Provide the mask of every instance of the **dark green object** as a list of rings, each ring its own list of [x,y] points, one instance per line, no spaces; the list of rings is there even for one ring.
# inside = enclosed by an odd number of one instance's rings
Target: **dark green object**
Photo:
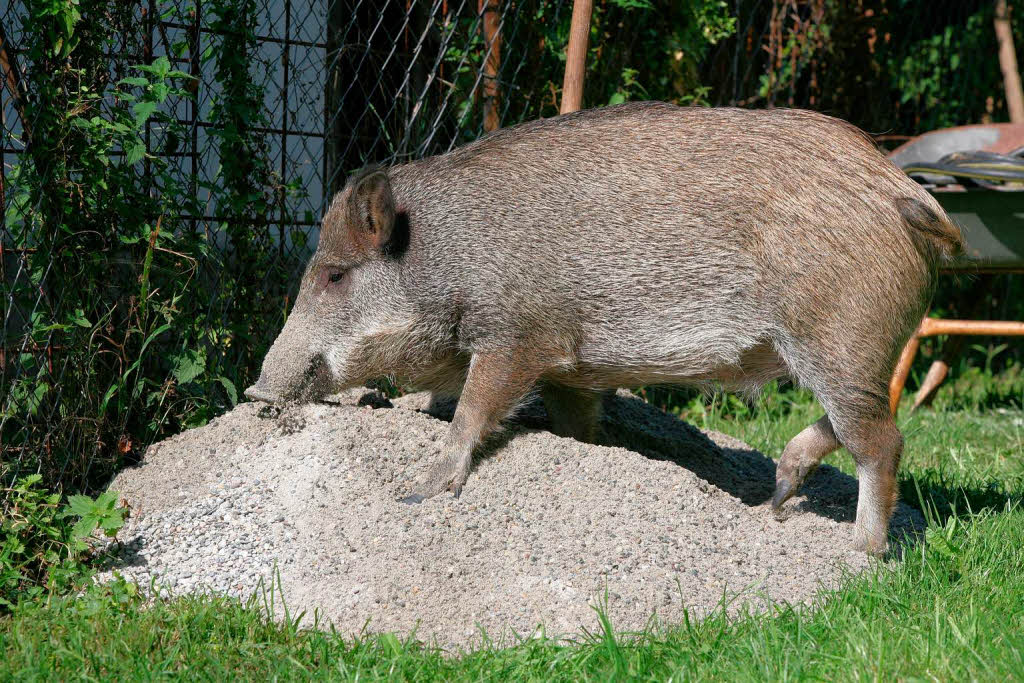
[[[967,271],[974,270],[999,271],[1024,270],[1024,153],[1022,128],[1003,126],[970,126],[929,133],[918,137],[892,153],[890,159],[929,189],[962,230],[965,238],[965,255],[953,269]],[[1013,148],[1007,154],[979,148],[986,147]],[[976,145],[975,151],[960,151]]]
[[[951,217],[962,228],[966,244],[964,258],[954,267],[959,270],[1024,270],[1024,192],[978,189],[965,191],[938,191],[933,194]]]

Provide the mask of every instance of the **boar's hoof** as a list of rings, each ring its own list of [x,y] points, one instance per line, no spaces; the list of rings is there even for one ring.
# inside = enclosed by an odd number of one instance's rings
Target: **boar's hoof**
[[[874,557],[883,559],[887,557],[895,555],[895,549],[890,546],[886,537],[879,539],[870,537],[859,529],[855,527],[854,534],[854,539],[851,547],[853,551],[863,552]]]
[[[774,494],[772,498],[772,507],[777,513],[784,503],[792,496],[794,492],[792,483],[787,479],[780,479],[777,482]]]
[[[776,513],[780,512],[783,505],[789,498],[796,494],[808,476],[816,469],[816,465],[810,466],[802,466],[793,467],[784,462],[780,462],[776,474],[776,487],[772,499],[772,508]]]
[[[414,493],[399,500],[400,502],[411,505],[420,503],[434,496],[431,494]],[[463,487],[462,485],[455,482],[449,484],[446,490],[454,494],[454,498],[459,498]]]

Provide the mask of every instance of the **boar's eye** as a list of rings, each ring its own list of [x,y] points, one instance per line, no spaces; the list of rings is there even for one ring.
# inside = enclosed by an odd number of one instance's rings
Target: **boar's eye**
[[[333,267],[329,267],[320,272],[319,278],[320,286],[325,288],[343,281],[346,275],[346,270],[341,268]]]

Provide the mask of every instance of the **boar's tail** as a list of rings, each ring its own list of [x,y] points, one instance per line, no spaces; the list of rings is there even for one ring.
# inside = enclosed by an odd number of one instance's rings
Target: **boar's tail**
[[[907,197],[899,197],[895,201],[898,210],[909,229],[911,237],[919,251],[935,265],[940,261],[951,262],[962,256],[964,245],[960,229],[954,224],[944,212],[937,212],[922,201]]]

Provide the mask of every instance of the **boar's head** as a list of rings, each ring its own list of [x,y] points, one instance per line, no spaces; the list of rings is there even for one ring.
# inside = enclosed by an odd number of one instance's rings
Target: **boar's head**
[[[389,372],[387,348],[411,326],[411,307],[399,285],[400,252],[403,229],[407,240],[407,229],[398,213],[386,170],[370,169],[355,176],[334,199],[323,221],[319,244],[304,274],[294,306],[284,327],[265,358],[258,382],[244,392],[250,398],[274,403],[312,401]]]

